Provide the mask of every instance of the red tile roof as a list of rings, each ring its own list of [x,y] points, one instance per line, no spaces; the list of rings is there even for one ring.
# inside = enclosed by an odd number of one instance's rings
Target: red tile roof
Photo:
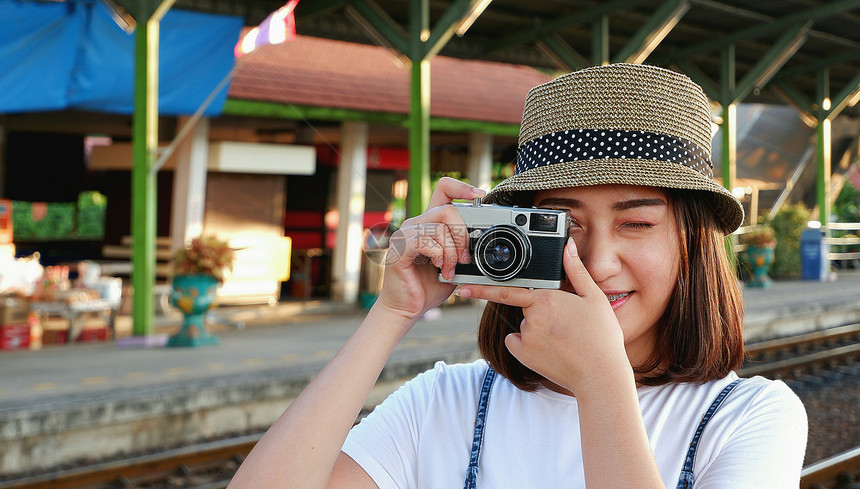
[[[398,64],[395,55],[387,48],[302,36],[297,36],[295,40],[277,45],[264,47],[241,58],[229,91],[229,98],[391,113],[409,113],[410,69]],[[530,88],[553,78],[530,67],[436,56],[431,62],[431,116],[438,117],[519,124],[525,96]]]

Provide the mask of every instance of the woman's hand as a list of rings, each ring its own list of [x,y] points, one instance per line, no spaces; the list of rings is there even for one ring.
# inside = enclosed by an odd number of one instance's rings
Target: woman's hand
[[[464,223],[457,210],[449,205],[453,199],[471,199],[485,195],[484,191],[460,181],[445,177],[440,179],[431,197],[428,209],[421,215],[405,220],[400,229],[392,235],[386,261],[383,286],[376,304],[411,321],[417,320],[426,311],[441,304],[454,290],[454,284],[439,282],[437,278],[440,269],[443,276],[449,279],[453,277],[457,262],[467,263],[470,258],[468,252],[469,240]]]
[[[588,389],[594,380],[611,379],[610,370],[631,369],[625,352],[623,334],[617,319],[605,295],[593,280],[579,257],[574,241],[570,238],[565,248],[563,263],[568,280],[576,293],[559,290],[533,290],[511,287],[465,285],[458,292],[459,296],[477,298],[523,308],[524,319],[520,326],[520,333],[510,333],[504,340],[508,350],[523,364],[557,385],[576,393]]]

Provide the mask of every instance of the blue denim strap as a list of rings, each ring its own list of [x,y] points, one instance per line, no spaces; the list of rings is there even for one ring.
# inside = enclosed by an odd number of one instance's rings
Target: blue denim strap
[[[677,487],[677,489],[692,489],[695,477],[693,473],[693,467],[696,453],[703,430],[714,414],[729,394],[743,379],[737,379],[724,388],[718,396],[714,400],[709,408],[703,416],[691,441],[682,470]]]
[[[484,435],[486,413],[489,401],[490,393],[492,386],[496,376],[496,372],[489,366],[484,378],[477,411],[470,460],[464,485],[464,489],[476,489],[476,485],[478,472],[478,463]]]

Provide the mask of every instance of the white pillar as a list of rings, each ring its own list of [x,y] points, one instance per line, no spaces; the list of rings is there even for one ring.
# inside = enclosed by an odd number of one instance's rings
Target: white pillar
[[[489,191],[491,186],[492,164],[493,153],[492,148],[492,135],[478,132],[472,132],[469,136],[468,159],[467,175],[471,184],[476,187]]]
[[[356,303],[358,298],[361,264],[363,253],[362,245],[363,237],[363,219],[365,204],[367,156],[368,125],[364,122],[343,122],[342,127],[342,140],[337,180],[337,197],[338,223],[336,244],[333,257],[332,284],[333,299],[347,303]]]
[[[174,171],[172,211],[171,220],[171,251],[184,248],[187,243],[202,232],[204,215],[208,156],[209,118],[200,118],[192,130],[177,147],[175,155],[176,161],[176,167]],[[179,128],[188,122],[188,117],[182,117],[179,121]]]

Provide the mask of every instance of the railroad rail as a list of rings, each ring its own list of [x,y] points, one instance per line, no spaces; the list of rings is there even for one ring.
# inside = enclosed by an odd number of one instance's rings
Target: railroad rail
[[[0,481],[0,489],[141,489],[175,487],[198,489],[222,489],[226,487],[241,462],[261,437],[263,433],[258,433],[171,449],[166,451],[96,464],[84,467],[61,470],[4,481]],[[168,485],[167,480],[180,478],[191,482],[180,485]]]
[[[841,487],[833,484],[849,483],[850,480],[860,476],[860,446],[812,464],[802,469],[800,489],[814,489],[818,487]],[[857,487],[845,485],[842,487]]]
[[[747,349],[748,360],[738,373],[742,377],[749,377],[759,375],[770,377],[790,376],[816,367],[833,365],[848,360],[860,358],[860,324],[853,324],[795,336],[762,342],[750,345]]]

